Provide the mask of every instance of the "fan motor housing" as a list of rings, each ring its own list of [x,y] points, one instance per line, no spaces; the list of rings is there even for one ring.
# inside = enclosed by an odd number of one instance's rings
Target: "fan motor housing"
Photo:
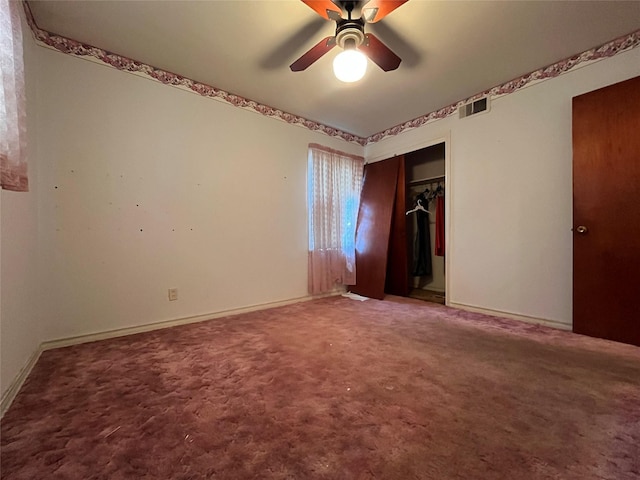
[[[365,38],[364,29],[364,20],[360,19],[343,19],[337,22],[336,34],[335,36],[336,42],[341,48],[358,47],[363,43]]]

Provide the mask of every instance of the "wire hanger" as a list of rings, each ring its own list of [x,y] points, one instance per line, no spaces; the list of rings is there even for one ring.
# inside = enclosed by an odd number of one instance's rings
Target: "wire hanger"
[[[419,211],[423,211],[429,214],[431,214],[431,212],[424,208],[424,207],[421,200],[417,200],[417,205],[413,209],[406,212],[406,215]]]

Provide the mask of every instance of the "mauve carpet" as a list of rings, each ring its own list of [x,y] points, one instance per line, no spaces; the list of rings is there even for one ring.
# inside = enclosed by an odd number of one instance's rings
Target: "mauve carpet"
[[[44,352],[1,423],[1,479],[456,479],[473,480],[496,479],[640,479],[640,348],[407,299],[361,302],[334,297],[152,332]]]

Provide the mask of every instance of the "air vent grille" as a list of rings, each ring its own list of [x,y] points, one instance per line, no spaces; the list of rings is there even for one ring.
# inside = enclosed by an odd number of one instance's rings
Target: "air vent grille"
[[[459,107],[459,118],[463,118],[483,112],[488,111],[489,107],[489,97],[485,97],[466,104]]]

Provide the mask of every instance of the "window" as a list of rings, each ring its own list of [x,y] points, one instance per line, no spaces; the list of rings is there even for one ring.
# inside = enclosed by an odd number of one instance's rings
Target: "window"
[[[19,11],[22,3],[9,0],[0,0],[0,134],[0,153],[1,185],[3,189],[22,191],[28,191],[26,155],[26,129],[24,83],[21,17]]]
[[[364,162],[362,157],[341,152],[316,144],[310,144],[308,156],[308,195],[309,217],[309,292],[315,294],[332,291],[336,284],[350,285],[355,283],[355,237]]]

